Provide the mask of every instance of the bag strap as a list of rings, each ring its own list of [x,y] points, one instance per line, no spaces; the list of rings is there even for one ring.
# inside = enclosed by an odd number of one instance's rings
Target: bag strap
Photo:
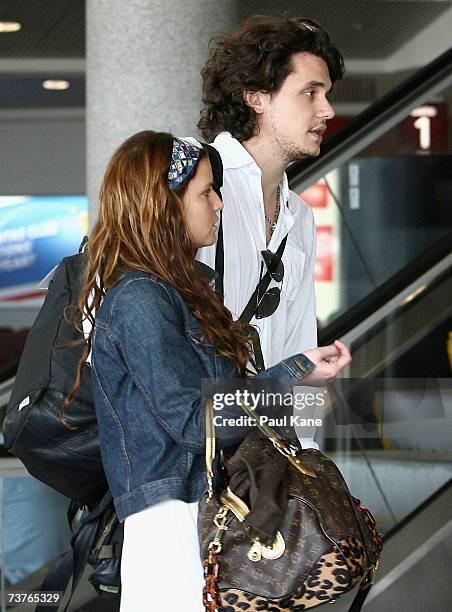
[[[249,324],[257,309],[258,305],[258,296],[265,294],[271,281],[271,274],[267,271],[256,287],[239,318],[243,323]],[[224,286],[223,282],[224,270],[223,228],[222,225],[222,215],[220,212],[220,218],[215,259],[215,269],[218,275],[215,284],[216,293],[223,299],[224,295]],[[251,360],[257,372],[265,370],[265,365],[259,335],[257,330],[254,327],[251,332],[254,355],[254,360]],[[286,235],[280,244],[276,252],[277,262],[279,263],[284,252],[288,236]]]
[[[63,596],[73,572],[73,548],[68,548],[51,565],[40,587],[40,592],[62,592]],[[35,607],[35,612],[48,612],[49,609],[47,604],[42,604]]]
[[[223,237],[222,215],[222,211],[220,211],[220,218],[218,230],[215,257],[215,269],[217,273],[217,276],[215,280],[215,291],[223,301],[224,297],[224,260]],[[208,154],[210,163],[212,168],[213,180],[213,188],[218,197],[222,200],[221,188],[223,185],[223,165],[221,157],[216,148],[206,143],[201,143]]]
[[[240,399],[240,404],[247,416],[255,420],[256,426],[270,441],[276,449],[287,458],[287,460],[303,473],[314,478],[317,477],[310,467],[298,459],[295,454],[296,449],[285,442],[277,433],[277,432],[265,423],[260,423],[258,413],[252,409]],[[216,448],[215,429],[213,414],[213,406],[210,399],[206,401],[205,412],[206,442],[206,450],[205,455],[209,497],[209,500],[213,493],[213,466]]]
[[[271,281],[271,274],[267,271],[258,284],[241,314],[239,320],[245,323],[249,323],[254,315],[258,305],[257,300],[258,295],[265,293]],[[215,263],[215,267],[217,274],[220,270],[223,274],[224,266],[223,237],[222,226],[222,216],[220,216],[220,220],[216,254]],[[277,264],[280,261],[284,252],[288,235],[286,235],[280,244],[275,254],[277,258]],[[223,278],[221,284],[223,287]],[[218,261],[218,268],[217,265],[217,259]]]
[[[369,572],[362,582],[356,595],[348,612],[360,612],[365,601],[373,584],[372,572]]]
[[[71,542],[71,546],[58,557],[51,566],[41,586],[40,590],[44,592],[55,591],[61,591],[64,593],[72,575],[71,592],[65,606],[61,611],[66,612],[78,585],[79,584],[92,551],[103,515],[112,502],[112,496],[110,491],[108,490],[103,497],[97,506],[86,515],[82,520],[80,526],[72,538]],[[44,605],[39,605],[35,608],[35,612],[44,612],[49,608]]]
[[[271,276],[268,270],[256,287],[247,304],[239,318],[241,322],[249,324],[257,309],[258,305],[258,299],[259,295],[264,295],[271,281]],[[256,328],[251,328],[251,338],[253,346],[254,356],[254,360],[250,359],[257,372],[262,372],[265,368],[265,362],[263,356],[259,334]],[[287,241],[287,234],[280,244],[276,252],[277,263],[279,263],[282,257]]]
[[[216,249],[215,256],[215,271],[217,272],[217,276],[215,280],[215,291],[222,301],[224,301],[224,257],[223,236],[222,209],[220,212],[220,218],[218,230]]]
[[[86,235],[84,235],[81,243],[79,247],[78,252],[79,254],[84,252],[86,246],[88,242],[88,236]]]

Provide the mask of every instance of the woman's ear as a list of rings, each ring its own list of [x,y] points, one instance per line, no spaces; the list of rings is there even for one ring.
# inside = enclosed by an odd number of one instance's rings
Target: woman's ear
[[[264,111],[264,99],[267,94],[260,91],[253,91],[245,90],[243,93],[243,98],[246,104],[251,108],[258,114],[262,114]]]

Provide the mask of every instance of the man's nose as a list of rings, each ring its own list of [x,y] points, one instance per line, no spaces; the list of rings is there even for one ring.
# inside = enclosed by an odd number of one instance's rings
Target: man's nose
[[[324,118],[328,120],[332,119],[335,115],[335,112],[330,102],[325,98],[317,114],[318,118]]]

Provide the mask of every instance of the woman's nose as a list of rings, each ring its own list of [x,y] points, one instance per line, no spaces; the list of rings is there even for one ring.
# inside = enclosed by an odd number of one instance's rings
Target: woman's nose
[[[213,194],[214,210],[217,211],[222,210],[224,205],[221,199],[214,190]]]

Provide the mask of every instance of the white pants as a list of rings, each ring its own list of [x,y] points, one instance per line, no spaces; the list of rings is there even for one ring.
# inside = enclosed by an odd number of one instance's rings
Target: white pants
[[[197,502],[189,504],[173,499],[158,504],[126,518],[124,526],[124,541],[121,566],[121,578],[122,586],[120,612],[140,612],[180,610],[187,612],[204,612],[202,601],[203,573],[199,550],[196,524],[197,516]]]

